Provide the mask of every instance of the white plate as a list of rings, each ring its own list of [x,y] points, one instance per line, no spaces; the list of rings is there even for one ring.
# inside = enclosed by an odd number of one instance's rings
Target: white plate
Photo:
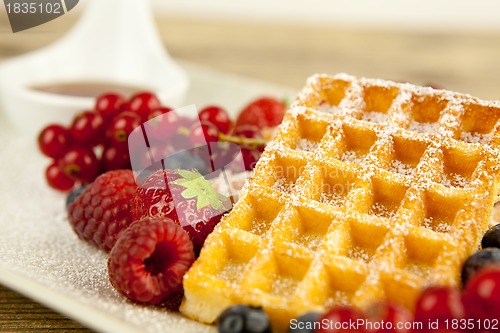
[[[76,320],[97,331],[115,333],[172,332],[216,332],[215,328],[194,322],[176,313],[169,312],[162,308],[142,306],[127,301],[112,288],[108,281],[106,265],[106,254],[79,240],[70,228],[65,216],[65,196],[48,188],[44,178],[44,169],[50,162],[37,151],[34,135],[21,135],[9,129],[5,121],[0,118],[0,191],[0,283]],[[194,103],[200,108],[209,104],[220,104],[234,113],[255,97],[266,95],[292,99],[296,91],[190,64],[182,63],[191,78],[191,86],[186,105]]]

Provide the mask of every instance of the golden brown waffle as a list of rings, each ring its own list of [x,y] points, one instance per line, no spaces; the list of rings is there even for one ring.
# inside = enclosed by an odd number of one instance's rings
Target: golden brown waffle
[[[412,308],[422,288],[427,285],[457,286],[462,263],[476,248],[490,220],[493,204],[499,188],[498,148],[500,144],[500,104],[446,91],[372,79],[359,79],[342,74],[334,76],[318,75],[311,77],[285,118],[255,169],[254,176],[242,191],[239,201],[208,238],[199,257],[184,279],[185,298],[181,310],[186,316],[211,324],[228,305],[239,303],[262,306],[270,316],[276,331],[284,331],[291,319],[311,309],[323,310],[335,304],[350,304],[361,309],[378,300],[386,299]]]

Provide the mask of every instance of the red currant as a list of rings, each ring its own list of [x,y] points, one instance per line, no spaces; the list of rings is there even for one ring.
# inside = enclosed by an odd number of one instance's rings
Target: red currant
[[[399,305],[390,303],[376,303],[366,310],[367,321],[372,324],[367,325],[367,332],[374,333],[408,333],[412,331],[412,327],[413,317],[412,313],[405,308]],[[383,326],[379,324],[384,323]]]
[[[198,120],[194,120],[188,117],[183,116],[179,116],[176,125],[176,133],[179,134],[183,135],[187,137],[190,135],[190,130]]]
[[[180,116],[175,126],[174,134],[169,137],[169,142],[175,153],[183,150],[192,149],[193,147],[190,140],[191,129],[194,125],[195,121],[189,118]],[[171,113],[165,114],[167,115],[173,114]]]
[[[148,116],[148,120],[149,120],[162,115],[165,114],[166,114],[173,110],[172,109],[168,107],[159,107],[161,108],[153,109]]]
[[[219,129],[219,131],[225,134],[229,134],[232,124],[230,118],[226,111],[222,108],[217,106],[208,106],[201,110],[199,114],[199,118],[201,122],[209,122]]]
[[[264,144],[256,147],[242,146],[241,151],[242,156],[244,165],[246,171],[252,171],[263,152],[265,147]],[[246,138],[255,139],[262,139],[261,130],[257,126],[253,125],[241,125],[236,128],[235,127],[234,136],[238,136]]]
[[[472,318],[485,320],[488,319],[490,320],[500,318],[500,265],[492,265],[480,270],[468,283],[464,295],[465,305],[468,317]]]
[[[153,93],[147,92],[141,92],[136,94],[130,99],[129,106],[129,110],[135,113],[140,116],[143,121],[148,120],[149,115],[151,111],[156,109],[161,106],[160,102],[157,97]]]
[[[69,177],[58,167],[57,162],[53,162],[46,170],[45,173],[46,179],[49,185],[50,186],[55,189],[65,191],[69,190],[75,185],[75,181]]]
[[[341,307],[334,307],[320,318],[319,322],[324,323],[328,322],[328,325],[321,325],[320,329],[315,331],[318,333],[326,333],[343,332],[362,333],[366,332],[363,325],[357,326],[350,325],[353,323],[357,323],[359,320],[363,320],[363,315],[356,310],[349,307],[343,306]]]
[[[130,111],[130,102],[124,102],[121,106],[120,108],[120,112]]]
[[[252,171],[260,158],[262,154],[259,150],[248,148],[243,147],[242,149],[241,147],[241,152],[246,172],[247,171]]]
[[[112,122],[108,125],[106,134],[107,136],[113,144],[119,144],[126,145],[129,135],[134,129],[142,124],[142,120],[137,114],[130,112],[123,112],[115,117]]]
[[[59,168],[68,176],[73,179],[86,183],[92,182],[99,174],[99,162],[92,149],[88,148],[75,146],[69,149],[63,157],[58,162]]]
[[[40,151],[45,155],[52,158],[57,158],[61,156],[69,149],[70,145],[70,134],[68,130],[63,127],[59,125],[54,124],[46,127],[41,132],[38,137],[38,142]]]
[[[107,93],[99,96],[96,100],[95,109],[96,113],[100,115],[105,123],[107,123],[120,113],[124,103],[125,103],[125,99],[122,95],[115,93]]]
[[[462,319],[465,317],[465,312],[464,307],[459,290],[447,287],[429,287],[423,291],[417,302],[415,312],[415,320],[421,322],[439,321],[439,329],[446,329],[445,320]]]
[[[160,164],[159,168],[162,168],[162,160],[172,155],[173,151],[170,144],[166,143],[166,144],[147,147],[144,145],[136,145],[132,144],[129,148],[129,153],[131,165],[134,171],[134,172],[141,173],[143,178],[144,173],[142,171],[146,169],[151,170],[152,165],[156,163]],[[156,164],[153,168],[157,169]]]
[[[261,129],[254,125],[240,125],[234,129],[234,134],[232,135],[238,136],[242,136],[248,138],[262,138]]]
[[[131,169],[131,163],[129,153],[127,147],[117,147],[111,145],[104,148],[101,159],[101,164],[103,171],[108,171],[122,169]]]
[[[244,125],[254,125],[262,129],[268,127],[272,128],[277,126],[282,122],[286,108],[286,104],[272,97],[263,97],[255,100],[244,108],[239,115],[236,121],[236,127]]]
[[[234,134],[232,135],[237,136],[253,139],[263,139],[262,133],[260,129],[257,127],[253,125],[242,125],[235,129]],[[255,148],[259,150],[259,151],[263,151],[266,145],[262,145]]]
[[[98,114],[89,111],[85,111],[77,115],[74,119],[70,129],[72,138],[74,142],[79,144],[86,145],[94,146],[100,143],[103,138],[105,125],[102,117]]]
[[[205,145],[210,142],[217,142],[219,135],[219,130],[215,126],[208,122],[202,122],[200,127],[200,124],[195,124],[191,129],[190,137],[191,143],[195,146]]]
[[[150,141],[162,143],[177,133],[178,128],[180,124],[178,114],[175,112],[168,112],[163,114],[153,117],[145,126],[146,133]]]

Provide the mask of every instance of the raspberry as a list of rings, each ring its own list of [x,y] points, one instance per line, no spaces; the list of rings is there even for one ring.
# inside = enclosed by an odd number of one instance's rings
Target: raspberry
[[[110,253],[108,261],[108,270],[110,282],[116,290],[132,301],[150,304],[158,304],[172,296],[178,295],[182,288],[182,281],[183,277],[195,259],[192,244],[187,233],[170,219],[159,217],[151,217],[136,221],[121,235]]]
[[[96,178],[94,182],[87,187],[69,207],[68,212],[68,218],[73,229],[80,238],[87,241],[105,251],[109,251],[113,246],[120,232],[132,223],[132,219],[130,215],[130,203],[136,191],[136,186],[133,174],[131,170],[115,170],[103,174]]]

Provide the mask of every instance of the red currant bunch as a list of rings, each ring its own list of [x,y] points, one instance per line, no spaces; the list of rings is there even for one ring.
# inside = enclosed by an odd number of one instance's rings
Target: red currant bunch
[[[190,132],[191,143],[196,146],[208,144],[208,152],[210,169],[216,170],[229,165],[233,172],[251,171],[259,159],[265,147],[267,140],[266,134],[274,129],[282,121],[286,104],[273,98],[265,97],[256,99],[242,109],[234,123],[224,109],[218,106],[208,106],[201,110],[199,114],[200,123],[195,124]],[[208,154],[202,149],[202,153]]]
[[[149,152],[145,158],[144,165],[149,165],[152,153],[155,160],[168,156],[163,165],[170,168],[199,169],[200,171],[211,172],[231,164],[236,172],[252,170],[263,151],[268,137],[264,134],[281,122],[285,107],[282,102],[269,97],[256,99],[244,108],[234,122],[223,107],[213,105],[203,108],[199,113],[199,119],[192,119],[173,112],[171,108],[162,106],[158,98],[152,92],[140,92],[128,98],[116,93],[105,93],[97,98],[93,110],[82,112],[74,117],[70,125],[51,124],[44,128],[37,139],[40,151],[52,160],[46,171],[46,178],[49,185],[57,190],[68,191],[76,184],[90,183],[101,173],[112,170],[131,168],[130,154],[145,155],[139,148],[129,148],[128,137],[133,130],[145,122],[156,119],[148,128]]]
[[[127,141],[129,133],[153,116],[170,111],[170,108],[162,107],[157,97],[152,92],[140,92],[127,99],[118,93],[105,93],[96,98],[94,109],[77,114],[69,126],[58,124],[51,124],[45,127],[38,136],[38,145],[41,152],[52,160],[45,173],[48,184],[55,189],[65,191],[72,189],[77,184],[91,183],[100,174],[110,170],[131,168],[130,157]]]

